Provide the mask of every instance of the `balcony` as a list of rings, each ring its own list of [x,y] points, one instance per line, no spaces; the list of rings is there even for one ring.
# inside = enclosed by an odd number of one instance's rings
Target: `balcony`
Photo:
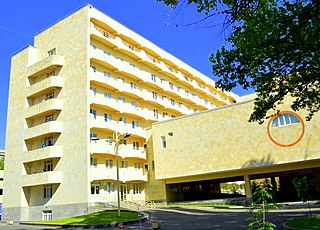
[[[120,168],[119,175],[119,177],[120,181],[124,182],[133,181],[147,181],[147,174],[142,168],[138,169],[137,169],[133,167],[128,167],[130,168]]]
[[[22,156],[22,161],[25,163],[31,162],[48,159],[53,158],[61,158],[62,156],[62,146],[49,146],[47,147],[46,147],[29,151],[25,151]]]
[[[115,143],[111,142],[113,144],[109,144],[111,143],[109,142],[113,140],[105,139],[98,139],[100,140],[91,141],[91,153],[102,154],[110,154],[114,155],[115,154],[114,149],[114,144]],[[120,150],[119,151],[120,153]]]
[[[38,104],[32,106],[25,109],[25,117],[28,118],[45,113],[49,111],[58,110],[62,110],[63,105],[63,101],[62,99],[52,98],[53,99],[46,100]]]
[[[34,96],[38,95],[36,94],[41,94],[42,92],[47,90],[51,88],[62,88],[63,86],[63,78],[60,76],[52,76],[50,77],[45,79],[35,84],[28,87],[26,91],[26,93],[27,97]]]
[[[107,168],[104,164],[100,164],[100,165],[90,167],[90,171],[91,175],[90,179],[91,181],[98,180],[112,180],[116,181],[117,180],[116,173],[116,168],[115,164],[112,168]],[[121,182],[136,181],[147,181],[147,174],[142,168],[138,169],[137,169],[133,167],[128,167],[130,168],[119,168],[119,179]]]
[[[63,123],[59,121],[51,121],[26,129],[25,128],[24,135],[24,139],[30,139],[39,136],[44,135],[50,133],[62,133]]]
[[[125,154],[120,155],[124,158],[138,158],[146,160],[146,151],[141,147],[137,150],[138,149],[133,149],[129,147],[128,147],[125,153]]]
[[[49,184],[57,184],[62,182],[62,172],[60,171],[50,171],[48,172],[43,172],[34,174],[24,175],[22,177],[22,187],[26,187],[33,186]]]
[[[48,57],[47,57],[32,65],[28,67],[27,74],[28,77],[31,76],[39,74],[46,71],[48,68],[56,66],[63,66],[64,62],[64,57],[60,55],[53,55]]]
[[[116,100],[112,98],[107,98],[103,96],[105,95],[99,94],[95,94],[97,95],[91,94],[91,104],[99,105],[111,109],[111,110],[120,112],[120,109],[118,108],[118,104],[117,100]]]
[[[108,129],[112,131],[113,131],[117,130],[118,126],[118,122],[117,122],[113,120],[109,120],[105,121],[105,118],[102,116],[96,116],[96,118],[91,114],[90,120],[92,129],[93,128],[98,128]]]
[[[96,166],[91,166],[90,169],[90,175],[91,173],[90,179],[91,181],[98,180],[112,180],[116,181],[117,179],[116,172],[116,168],[115,164],[112,168],[107,168],[104,164],[100,164]]]

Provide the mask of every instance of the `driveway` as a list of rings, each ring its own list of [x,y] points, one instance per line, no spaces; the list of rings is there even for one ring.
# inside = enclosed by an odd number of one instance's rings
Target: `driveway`
[[[161,230],[175,230],[179,229],[190,230],[202,230],[215,229],[232,230],[236,229],[238,230],[247,229],[245,209],[191,209],[177,208],[175,209],[157,209],[146,211],[150,216],[149,221],[140,224],[138,223],[129,225],[131,229],[151,229],[151,221],[157,220],[161,221]],[[282,224],[291,219],[301,217],[308,215],[308,210],[303,208],[297,208],[293,209],[285,209],[273,210],[268,214],[267,218],[278,225],[277,229],[282,229]],[[9,226],[1,222],[0,227],[1,230],[22,230],[41,229],[45,230],[58,229],[64,229],[60,228],[20,225],[16,224]],[[320,208],[312,208],[312,214],[320,214]],[[75,227],[70,229],[76,229]],[[111,228],[106,228],[110,230]]]

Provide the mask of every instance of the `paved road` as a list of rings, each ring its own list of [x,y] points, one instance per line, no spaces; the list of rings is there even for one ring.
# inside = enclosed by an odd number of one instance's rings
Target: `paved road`
[[[238,230],[247,229],[245,209],[188,209],[178,208],[180,209],[157,209],[148,211],[150,216],[150,220],[140,226],[137,224],[130,225],[130,229],[152,229],[150,221],[157,220],[161,220],[161,230],[175,230],[179,229],[190,230],[207,230],[211,229],[226,230]],[[268,219],[277,224],[279,229],[282,229],[282,224],[287,221],[293,218],[302,217],[308,215],[308,210],[299,208],[300,209],[284,209],[271,211],[268,215]],[[0,226],[0,230],[21,230],[42,229],[44,230],[59,229],[63,228],[53,228],[37,226],[29,226],[16,224],[9,226],[2,223]],[[312,210],[314,214],[320,214],[320,207]],[[113,228],[107,228],[110,230]]]

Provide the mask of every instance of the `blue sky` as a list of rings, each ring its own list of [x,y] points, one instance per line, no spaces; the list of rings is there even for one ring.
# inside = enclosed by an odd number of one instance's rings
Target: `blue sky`
[[[2,1],[0,9],[0,115],[0,149],[5,149],[5,139],[8,97],[8,93],[10,73],[10,64],[12,55],[29,44],[33,45],[33,36],[60,19],[84,5],[88,3],[95,7],[162,48],[213,79],[218,80],[211,73],[211,66],[209,60],[210,53],[218,49],[224,44],[224,32],[222,28],[218,26],[209,28],[204,28],[200,26],[185,26],[181,25],[195,21],[201,17],[192,6],[183,10],[183,14],[175,17],[175,11],[170,9],[162,3],[155,0],[94,0],[90,1],[78,0],[12,0],[10,1]],[[247,93],[239,89],[235,89],[234,92],[242,95]],[[210,24],[220,24],[217,20]]]

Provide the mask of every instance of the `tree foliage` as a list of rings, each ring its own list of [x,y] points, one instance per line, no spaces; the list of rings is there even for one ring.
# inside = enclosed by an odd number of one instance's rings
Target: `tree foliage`
[[[268,214],[270,208],[277,208],[277,204],[273,201],[273,188],[272,184],[268,181],[266,179],[266,181],[259,184],[255,181],[253,182],[252,187],[253,195],[252,199],[251,208],[246,211],[246,213],[250,213],[251,215],[246,219],[248,223],[248,229],[253,230],[272,230],[276,228],[277,226],[273,223],[267,220],[267,212]]]
[[[310,198],[310,193],[309,195],[310,189],[310,183],[306,176],[305,176],[301,178],[294,178],[292,182],[297,192],[297,196],[305,203],[307,203],[309,211],[310,216],[312,217],[311,209],[310,206],[309,202]]]
[[[291,106],[294,111],[304,109],[308,111],[307,120],[311,119],[314,113],[320,111],[320,1],[313,0],[188,0],[159,0],[172,7],[178,7],[184,4],[186,5],[195,4],[199,13],[203,13],[207,16],[221,14],[225,16],[225,24],[231,27],[232,31],[226,38],[228,45],[221,48],[210,56],[213,74],[220,78],[217,83],[222,89],[230,90],[239,85],[244,89],[253,88],[257,94],[254,104],[254,110],[249,120],[263,122],[268,116],[268,111],[278,112],[278,105],[282,103],[286,96],[291,96],[293,100]]]

